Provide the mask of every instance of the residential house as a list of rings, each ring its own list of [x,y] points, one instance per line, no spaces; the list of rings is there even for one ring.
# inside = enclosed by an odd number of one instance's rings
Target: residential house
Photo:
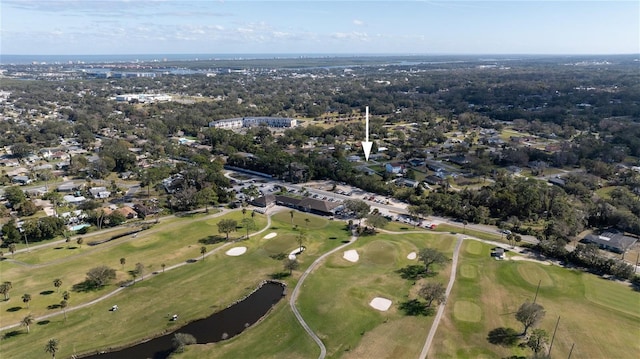
[[[385,169],[387,173],[398,174],[404,174],[406,170],[405,166],[403,164],[397,163],[388,163],[385,165]]]
[[[89,189],[89,191],[94,198],[97,199],[105,199],[110,197],[111,193],[111,192],[106,189],[106,187],[93,187]]]
[[[17,183],[15,184],[24,185],[29,184],[33,181],[27,176],[21,175],[17,175],[12,178],[12,183]]]
[[[62,200],[70,204],[75,205],[79,204],[86,201],[86,198],[83,196],[78,196],[69,195],[65,195]]]
[[[624,232],[617,230],[613,229],[613,230],[606,231],[599,235],[595,234],[590,234],[584,237],[582,241],[588,243],[593,243],[598,245],[602,249],[618,253],[623,253],[625,252],[638,241],[638,239],[624,235]]]

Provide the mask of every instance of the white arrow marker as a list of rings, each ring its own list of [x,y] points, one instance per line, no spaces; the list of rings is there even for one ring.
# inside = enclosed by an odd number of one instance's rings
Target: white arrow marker
[[[366,106],[366,117],[365,128],[366,134],[365,141],[361,141],[364,152],[366,161],[368,161],[372,146],[372,142],[369,141],[369,108],[370,107]]]

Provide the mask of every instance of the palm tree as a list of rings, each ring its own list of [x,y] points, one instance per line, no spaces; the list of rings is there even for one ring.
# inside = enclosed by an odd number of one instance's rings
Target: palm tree
[[[62,295],[63,299],[67,301],[70,299],[70,293],[68,291],[64,291]]]
[[[28,309],[29,307],[29,303],[31,299],[31,295],[29,294],[25,294],[22,296],[22,300],[27,306]]]
[[[55,355],[56,353],[59,349],[59,340],[51,338],[47,343],[44,348],[44,352],[51,354],[53,359],[55,359]]]
[[[34,323],[34,319],[33,315],[30,314],[28,315],[22,319],[21,324],[27,328],[27,333],[30,333],[30,325]]]
[[[68,306],[68,302],[67,300],[63,300],[60,302],[60,306],[63,311],[64,315],[64,316],[65,322],[67,318],[66,313],[66,309]]]
[[[243,219],[245,217],[247,210],[248,209],[244,208],[242,210]]]
[[[62,284],[62,280],[58,278],[54,279],[53,283],[54,287],[56,287],[58,292],[59,292],[59,288],[60,288]]]
[[[120,258],[120,263],[122,267],[123,271],[124,270],[124,266],[126,262],[126,260],[123,256],[123,258]]]
[[[76,242],[77,242],[78,245],[81,249],[81,245],[83,244],[83,238],[81,237],[79,237]]]
[[[13,258],[16,250],[16,246],[15,243],[10,243],[8,246],[10,252],[11,252],[12,256]]]
[[[293,226],[294,210],[290,210],[289,214],[290,212],[291,221],[291,225]]]
[[[163,274],[164,273],[166,265],[167,264],[163,263],[161,264],[162,270]]]
[[[200,253],[202,254],[202,259],[204,262],[204,255],[206,254],[207,250],[206,246],[202,246],[200,249]]]
[[[0,293],[4,295],[4,297],[5,301],[9,300],[9,292],[12,288],[12,284],[10,281],[6,281],[1,284],[0,285]]]
[[[309,218],[305,218],[305,223],[307,230],[310,222],[310,219]]]

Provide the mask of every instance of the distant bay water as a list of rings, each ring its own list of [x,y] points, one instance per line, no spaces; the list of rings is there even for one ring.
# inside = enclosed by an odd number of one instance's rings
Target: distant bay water
[[[114,63],[121,62],[125,63],[138,62],[192,61],[229,60],[268,59],[316,58],[337,57],[372,56],[386,56],[386,54],[297,54],[293,53],[289,54],[271,54],[128,54],[106,55],[22,55],[0,54],[0,64],[4,65],[11,64],[27,64],[36,63],[57,64],[80,63]]]

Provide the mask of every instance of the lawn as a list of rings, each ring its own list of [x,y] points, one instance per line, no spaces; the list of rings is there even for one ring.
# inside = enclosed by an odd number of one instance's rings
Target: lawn
[[[65,261],[40,268],[29,268],[27,275],[22,267],[7,261],[3,262],[2,279],[13,281],[13,296],[10,301],[0,303],[3,325],[17,322],[31,312],[36,316],[53,312],[45,306],[58,303],[62,299],[51,283],[54,277],[63,278],[63,290],[68,290],[71,284],[82,280],[87,269],[99,263],[113,263],[112,267],[118,268],[118,280],[128,278],[126,271],[139,261],[150,267],[145,279],[117,294],[105,301],[77,311],[70,311],[66,323],[62,314],[41,323],[32,325],[31,333],[27,335],[23,327],[4,332],[0,343],[3,354],[9,357],[35,357],[43,355],[42,347],[48,338],[55,337],[61,340],[60,358],[94,349],[122,346],[139,339],[153,336],[172,329],[191,320],[204,317],[222,309],[254,289],[260,281],[283,269],[281,261],[270,259],[263,247],[269,240],[263,239],[265,232],[274,231],[280,236],[293,238],[291,225],[275,220],[269,230],[238,243],[219,244],[208,246],[210,250],[216,247],[226,247],[201,262],[198,240],[218,231],[214,223],[223,218],[241,218],[242,214],[238,211],[211,220],[204,217],[178,219],[163,229],[163,223],[149,232],[149,238],[139,235],[136,240],[102,247],[93,254],[70,257]],[[320,255],[348,238],[343,224],[312,216],[308,222],[303,220],[307,215],[296,213],[303,222],[324,229],[307,234],[306,251],[300,258],[301,271]],[[113,284],[97,292],[83,293],[71,292],[70,306],[86,302],[116,288]],[[26,290],[33,293],[30,308],[7,312],[8,308],[24,306],[19,297]],[[159,263],[173,264],[186,262],[189,258],[199,260],[163,274]],[[224,252],[233,246],[245,246],[249,248],[246,254],[238,257],[226,256]],[[292,337],[282,344],[289,346],[307,337],[296,329],[295,333],[282,334]],[[180,322],[167,322],[167,313],[180,313]],[[262,230],[267,221],[262,215],[254,217]],[[119,260],[126,253],[125,271],[120,270]],[[116,302],[121,309],[115,313],[107,311]],[[301,347],[304,352],[317,350],[311,341],[307,349]],[[276,307],[275,313],[287,304],[284,299]],[[288,281],[295,283],[298,276],[294,275]],[[241,230],[231,238],[240,236]],[[44,343],[35,346],[27,343]]]
[[[441,324],[430,352],[430,358],[499,358],[514,355],[531,355],[532,351],[514,347],[504,347],[492,344],[487,341],[488,332],[499,327],[508,327],[520,332],[523,326],[515,320],[514,313],[523,302],[533,299],[539,282],[540,286],[537,302],[545,307],[546,315],[539,327],[552,334],[556,321],[560,320],[552,354],[558,357],[566,357],[574,344],[573,356],[578,358],[635,358],[640,346],[637,339],[640,335],[640,294],[631,290],[628,286],[602,279],[594,275],[564,268],[523,261],[495,261],[489,254],[492,246],[467,239],[462,247],[458,275]],[[601,340],[605,332],[608,340]]]
[[[431,324],[433,317],[407,317],[398,308],[399,303],[406,301],[412,288],[412,281],[402,279],[395,271],[409,264],[418,264],[416,260],[408,260],[406,255],[425,247],[437,248],[450,255],[454,242],[449,235],[426,234],[380,234],[370,237],[363,237],[347,249],[355,249],[359,255],[359,261],[354,263],[344,260],[342,251],[332,254],[323,266],[317,269],[305,282],[304,288],[299,297],[298,306],[306,321],[322,339],[327,348],[327,357],[332,358],[346,357],[344,358],[383,357],[396,358],[417,357],[424,343],[425,335]],[[392,300],[393,304],[387,312],[380,312],[370,307],[369,302],[377,296]],[[446,282],[449,268],[445,266],[437,277],[428,279]]]
[[[83,281],[88,270],[99,265],[106,265],[117,270],[117,277],[114,283],[98,291],[82,292],[73,292],[70,305],[75,305],[92,300],[115,289],[118,282],[131,279],[128,271],[134,269],[136,263],[142,263],[145,267],[146,274],[161,270],[162,263],[168,266],[200,258],[200,248],[204,245],[209,251],[223,244],[202,244],[198,241],[218,234],[216,223],[223,218],[241,219],[241,212],[233,212],[223,217],[207,218],[201,215],[187,218],[173,218],[161,221],[158,225],[138,234],[136,238],[128,236],[95,246],[82,245],[82,248],[68,249],[64,246],[53,246],[14,255],[17,262],[6,260],[0,262],[1,281],[11,281],[13,288],[10,293],[16,298],[7,302],[0,302],[0,309],[3,313],[0,326],[20,321],[27,313],[26,307],[19,299],[25,293],[30,293],[32,298],[28,312],[36,316],[52,313],[49,306],[58,304],[61,299],[52,283],[57,277],[63,281],[59,292],[72,291],[72,286]],[[266,224],[266,218],[258,214],[255,218],[258,228],[263,228]],[[241,230],[231,234],[231,238],[236,238],[245,232]],[[120,258],[125,258],[125,266],[120,263]]]

